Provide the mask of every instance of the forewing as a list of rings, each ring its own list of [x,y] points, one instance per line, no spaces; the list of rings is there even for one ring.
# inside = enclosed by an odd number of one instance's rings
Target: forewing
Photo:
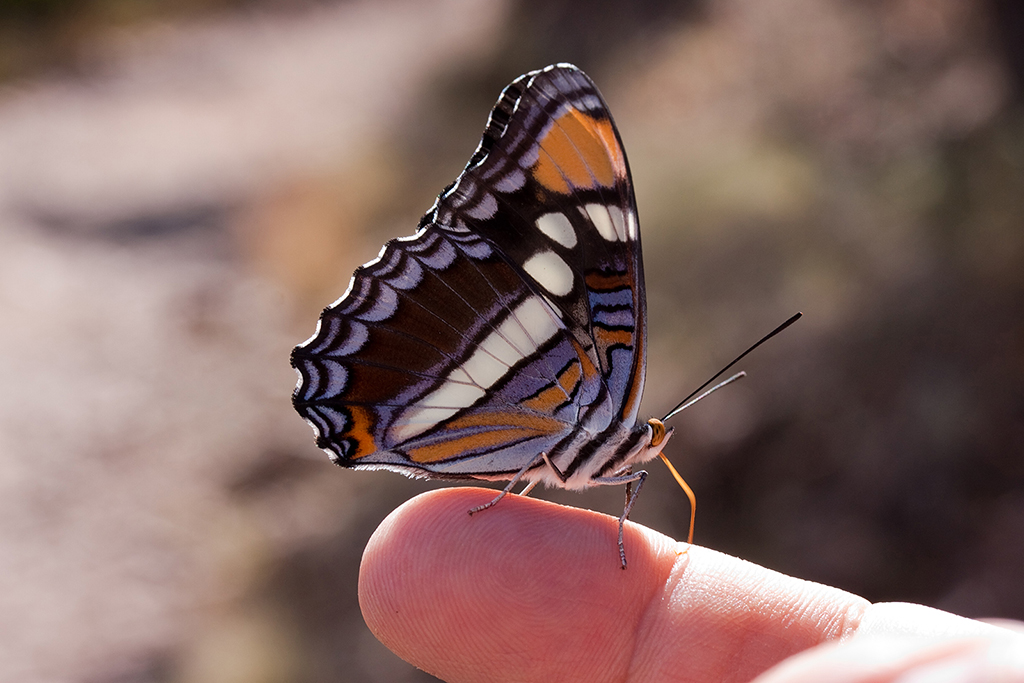
[[[644,383],[646,314],[640,242],[634,194],[626,155],[609,110],[593,82],[578,68],[562,63],[520,77],[504,90],[490,117],[480,144],[463,174],[439,198],[424,220],[479,234],[494,244],[530,277],[561,314],[565,324],[604,376],[614,410],[614,419],[630,425],[634,424]]]

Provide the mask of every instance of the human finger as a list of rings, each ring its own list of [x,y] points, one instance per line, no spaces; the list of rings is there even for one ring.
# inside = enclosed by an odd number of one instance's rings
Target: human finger
[[[638,525],[627,524],[624,540],[630,567],[623,572],[617,559],[617,521],[605,515],[512,495],[487,511],[469,517],[467,510],[493,498],[493,491],[463,488],[434,491],[407,502],[386,519],[366,547],[360,577],[360,601],[367,624],[382,642],[409,662],[448,681],[701,681],[749,680],[793,654],[854,632],[869,603],[861,598],[830,587],[799,580],[705,548],[686,545]]]
[[[943,681],[948,683],[988,681],[1009,683],[1024,681],[1024,639],[1019,628],[1006,628],[964,618],[922,606],[899,603],[882,603],[869,606],[856,632],[845,642],[826,644],[792,657],[757,679],[756,683],[815,683],[825,680],[835,683],[891,683],[913,681]]]

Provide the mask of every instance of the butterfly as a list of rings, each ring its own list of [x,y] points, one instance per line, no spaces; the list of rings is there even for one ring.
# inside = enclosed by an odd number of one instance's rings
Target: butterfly
[[[674,431],[658,419],[637,422],[646,369],[646,297],[636,202],[625,151],[605,101],[590,78],[574,65],[560,63],[520,76],[503,90],[489,117],[480,143],[462,174],[439,195],[412,235],[387,242],[377,258],[356,269],[346,293],[322,312],[314,335],[293,350],[290,362],[299,375],[292,404],[314,429],[316,442],[338,465],[359,469],[386,469],[421,478],[511,480],[500,496],[470,513],[492,506],[518,482],[571,489],[626,484],[627,502],[619,523],[619,558],[627,566],[621,531],[647,474],[633,468],[659,455]]]

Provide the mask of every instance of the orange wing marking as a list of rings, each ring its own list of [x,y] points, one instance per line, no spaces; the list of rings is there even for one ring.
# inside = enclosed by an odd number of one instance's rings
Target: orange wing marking
[[[600,372],[597,368],[585,349],[575,338],[571,338],[570,341],[576,353],[582,367],[583,380],[588,384],[600,380],[601,376]]]
[[[632,287],[632,279],[628,273],[603,274],[597,271],[588,273],[585,277],[585,281],[588,289],[598,292],[607,292]]]
[[[345,432],[345,437],[351,439],[358,445],[348,459],[358,459],[373,454],[378,450],[371,430],[373,426],[373,413],[363,406],[349,406],[348,410],[351,416],[352,425]]]
[[[594,337],[597,341],[606,348],[616,344],[620,344],[628,346],[632,346],[633,340],[633,333],[627,330],[607,330],[596,325],[593,328]]]
[[[524,439],[559,431],[565,426],[560,421],[540,416],[512,415],[505,413],[496,412],[466,416],[454,421],[448,426],[449,431],[471,427],[491,427],[487,430],[415,448],[409,449],[408,454],[411,460],[418,463],[430,463],[460,457],[480,450],[489,451],[498,449]]]
[[[617,140],[611,121],[607,119],[596,119],[578,110],[573,108],[555,120],[554,124],[540,141],[541,152],[533,170],[534,178],[548,190],[564,194],[570,193],[572,187],[614,186],[616,178],[622,179],[626,177],[625,159]]]
[[[582,369],[580,363],[573,363],[559,375],[557,384],[551,386],[541,392],[537,395],[523,402],[524,407],[544,413],[551,413],[569,397],[575,389],[582,376]]]

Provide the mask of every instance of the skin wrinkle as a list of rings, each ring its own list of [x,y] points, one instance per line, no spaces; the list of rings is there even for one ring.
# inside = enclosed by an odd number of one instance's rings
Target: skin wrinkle
[[[761,597],[755,600],[745,600],[749,609],[748,614],[767,612],[770,620],[782,624],[787,628],[799,628],[819,635],[810,642],[808,648],[836,639],[833,630],[820,627],[823,618],[830,613],[826,610],[816,610],[814,605],[823,605],[822,597],[828,599],[819,588],[812,583],[797,580],[813,589],[809,591],[795,593],[799,598],[795,601],[787,601],[786,596],[793,595],[794,591],[782,591],[766,577],[755,583],[748,595]],[[774,634],[766,638],[762,637],[755,640],[752,636],[748,636],[741,645],[734,658],[740,661],[752,659],[760,652],[775,652],[781,649],[777,644],[786,642],[783,638]],[[825,624],[835,620],[826,618]]]
[[[773,573],[762,577],[763,570],[742,561],[720,567],[706,549],[694,546],[687,555],[681,555],[665,583],[661,600],[652,601],[637,640],[638,645],[627,681],[694,680],[745,681],[786,656],[837,638],[855,626],[867,603],[847,594]],[[718,650],[718,656],[698,658],[694,671],[681,670],[673,647],[706,654],[710,648]],[[848,599],[854,599],[856,606],[835,609]],[[763,628],[768,623],[783,624],[781,630]],[[657,647],[644,649],[644,642],[656,643]],[[739,662],[749,663],[747,667],[737,668]]]
[[[816,606],[821,604],[822,598],[827,599],[828,595],[822,595],[824,591],[817,589],[803,594],[798,602],[789,611],[796,622],[803,616],[813,616],[814,630],[823,634],[831,634],[821,638],[818,643],[841,641],[847,638],[855,632],[867,607],[867,603],[855,603],[846,609],[836,612],[821,610],[817,610]]]
[[[817,615],[814,623],[818,632],[830,635],[821,637],[819,643],[845,640],[855,633],[869,604],[866,600],[857,600],[844,609],[836,612],[823,610]],[[808,591],[794,608],[798,616],[811,614],[815,613],[815,605],[821,605],[823,601],[829,599],[825,587],[809,582],[804,582],[814,587],[814,591]]]
[[[746,680],[745,672],[737,671],[738,663],[763,659],[763,652],[774,651],[766,641],[779,641],[776,637],[754,632],[745,628],[746,622],[756,620],[763,608],[764,601],[759,592],[737,595],[724,591],[713,603],[716,607],[712,613],[716,618],[723,618],[723,630],[740,636],[735,641],[731,652],[725,652],[726,656],[719,657],[719,669],[713,677],[717,680],[726,683],[736,680]],[[723,575],[722,586],[743,583],[746,576],[746,565],[738,565]],[[756,595],[758,599],[752,599],[751,595]]]
[[[623,663],[621,677],[609,677],[608,680],[616,680],[625,683],[631,680],[631,673],[638,651],[637,644],[642,624],[649,614],[656,598],[660,595],[661,591],[654,590],[650,592],[636,621],[637,627],[631,629],[632,637],[628,646],[629,656]],[[660,538],[656,535],[650,535],[646,529],[627,521],[624,530],[624,542],[627,547],[642,548],[646,550],[652,548],[658,551],[650,553],[650,559],[657,564],[661,564],[664,553],[658,542]],[[598,600],[583,602],[592,604],[603,605],[604,601]],[[666,581],[662,580],[653,585],[662,587]],[[671,564],[665,572],[666,580],[671,570]],[[642,535],[650,537],[643,541],[638,537]],[[637,557],[636,560],[647,559]]]
[[[682,581],[690,560],[688,552],[684,553],[671,550],[678,554],[670,566],[665,578],[661,583],[662,589],[657,594],[652,594],[651,598],[647,603],[635,630],[632,652],[624,681],[640,680],[635,675],[642,661],[637,660],[641,653],[638,644],[645,641],[644,635],[656,628],[655,624],[665,611],[662,603],[671,602],[676,588]],[[685,545],[676,543],[677,547]]]
[[[868,605],[866,604],[858,603],[850,606],[847,610],[835,616],[840,623],[838,630],[840,635],[836,638],[836,642],[845,642],[854,636],[858,630],[864,618]]]

